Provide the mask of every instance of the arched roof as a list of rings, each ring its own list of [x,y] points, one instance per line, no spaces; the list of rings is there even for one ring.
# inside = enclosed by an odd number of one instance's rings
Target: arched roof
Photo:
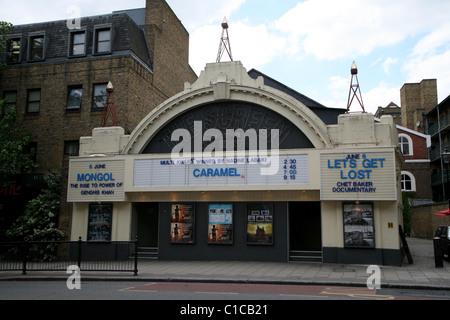
[[[185,85],[185,90],[167,100],[152,111],[146,116],[130,135],[129,142],[122,153],[129,154],[141,154],[150,140],[168,123],[179,115],[197,107],[217,101],[238,101],[256,104],[269,109],[288,119],[305,134],[315,148],[328,148],[333,147],[327,132],[327,127],[320,118],[298,100],[276,89],[264,85],[262,77],[255,80],[249,77],[245,69],[240,62],[228,62],[208,64],[195,83]]]

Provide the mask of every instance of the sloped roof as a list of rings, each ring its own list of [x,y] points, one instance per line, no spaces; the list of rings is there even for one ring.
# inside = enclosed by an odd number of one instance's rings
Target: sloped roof
[[[256,79],[261,75],[264,79],[264,84],[271,87],[279,90],[291,96],[296,99],[309,108],[327,125],[333,124],[337,124],[337,119],[339,115],[345,113],[346,109],[335,108],[331,108],[327,107],[312,99],[300,93],[276,80],[270,77],[255,69],[251,69],[248,73],[251,78]]]
[[[103,25],[111,25],[113,32],[111,56],[133,53],[144,63],[150,68],[152,68],[152,61],[144,32],[128,14],[123,12],[81,18],[81,30],[88,29],[88,34],[86,43],[87,47],[87,57],[92,56],[93,40],[93,31],[95,27]],[[47,44],[45,56],[45,62],[52,62],[61,61],[68,59],[69,35],[69,30],[67,26],[67,20],[54,21],[21,25],[13,26],[9,33],[10,36],[21,36],[25,45],[30,45],[26,43],[30,34],[37,32],[45,32]],[[26,59],[26,53],[23,58]]]

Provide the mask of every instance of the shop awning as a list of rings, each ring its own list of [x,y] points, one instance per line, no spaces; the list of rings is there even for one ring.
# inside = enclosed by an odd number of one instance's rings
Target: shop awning
[[[450,209],[444,209],[446,210],[439,211],[434,213],[434,215],[445,216],[450,216]]]

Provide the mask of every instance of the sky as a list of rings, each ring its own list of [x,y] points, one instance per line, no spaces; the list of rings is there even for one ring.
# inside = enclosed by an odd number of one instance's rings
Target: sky
[[[291,88],[328,107],[347,108],[351,77],[350,70],[353,60],[358,65],[358,79],[366,112],[376,113],[378,106],[386,107],[391,101],[400,106],[400,90],[404,83],[418,83],[425,79],[437,79],[439,103],[450,95],[450,20],[448,16],[450,1],[443,0],[239,0],[166,0],[190,34],[190,65],[198,76],[207,63],[215,63],[222,32],[221,22],[225,16],[229,24],[229,38],[234,61],[241,61],[248,71],[254,68]],[[145,7],[145,0],[48,0],[44,1],[30,0],[0,0],[0,19],[15,24],[23,24],[111,13],[112,11]],[[360,105],[354,102],[349,111],[361,111]],[[230,61],[226,53],[221,61]]]

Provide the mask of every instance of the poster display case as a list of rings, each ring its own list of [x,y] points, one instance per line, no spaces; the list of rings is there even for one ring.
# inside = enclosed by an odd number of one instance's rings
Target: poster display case
[[[373,203],[343,203],[344,244],[345,248],[375,248],[374,229]]]
[[[173,204],[171,210],[170,240],[171,243],[180,243],[191,244],[195,243],[195,208],[193,204]]]
[[[247,209],[247,244],[264,245],[273,245],[273,206],[270,204],[248,204]]]
[[[210,204],[208,211],[208,244],[233,244],[233,204]]]
[[[113,204],[89,204],[88,220],[88,224],[87,241],[111,241],[112,218]]]

